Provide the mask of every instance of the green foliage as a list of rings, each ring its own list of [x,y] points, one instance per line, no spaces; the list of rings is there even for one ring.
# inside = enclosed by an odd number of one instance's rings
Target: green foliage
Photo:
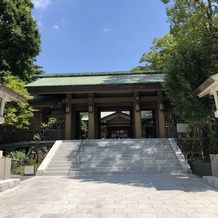
[[[28,160],[28,158],[24,150],[19,150],[21,151],[14,151],[7,155],[7,157],[12,159],[12,163],[11,170],[12,174],[23,174],[24,172],[24,167]]]
[[[40,53],[40,36],[36,22],[31,13],[33,6],[30,0],[1,0],[0,3],[0,64],[0,81],[6,86],[24,97],[28,100],[30,97],[25,87],[25,83],[31,81],[32,75],[42,73],[39,68],[39,67],[34,64],[36,56]],[[33,115],[34,109],[26,102],[15,104],[14,101],[6,104],[4,115],[5,119],[4,125],[12,125],[16,128],[26,128],[30,124],[29,120]]]
[[[80,126],[81,134],[82,138],[86,138],[87,137],[87,133],[88,129],[87,128],[87,122],[83,120],[83,118],[88,116],[87,112],[83,112],[81,113],[80,114]]]
[[[37,165],[36,167],[40,166],[39,165],[43,160],[48,152],[48,151],[47,147],[35,146],[37,147],[32,146],[29,150],[27,154],[28,158],[28,164],[31,165]]]
[[[24,170],[26,165],[34,165],[35,173],[43,160],[48,151],[47,148],[41,147],[43,148],[32,148],[28,150],[30,151],[26,154],[25,150],[13,151],[8,154],[7,157],[12,159],[11,173],[14,174],[19,174],[23,175],[24,174]]]
[[[217,131],[213,124],[211,129],[211,124],[213,117],[214,100],[209,97],[205,97],[201,99],[194,95],[194,92],[197,87],[210,76],[218,72],[218,0],[161,0],[167,7],[168,20],[170,24],[170,33],[167,33],[164,37],[154,40],[150,51],[142,55],[141,61],[146,63],[145,69],[159,69],[164,70],[166,74],[164,86],[168,97],[175,107],[176,113],[181,116],[184,121],[188,123],[194,123],[199,122],[199,125],[192,125],[193,131],[191,132],[199,132],[198,137],[206,141],[212,136],[212,143],[216,149],[218,148],[216,132]],[[209,129],[206,137],[203,133],[203,129]],[[197,137],[197,134],[193,134],[193,137]],[[202,131],[198,130],[202,128]],[[143,67],[138,68],[143,69]]]
[[[143,54],[140,61],[148,63],[145,68],[165,70],[166,74],[165,87],[167,95],[176,107],[176,112],[186,121],[204,119],[213,113],[213,102],[209,97],[202,99],[200,99],[193,94],[194,90],[205,80],[211,75],[218,72],[218,42],[217,38],[218,34],[218,28],[217,7],[217,1],[207,0],[209,1],[175,0],[170,0],[161,2],[167,4],[167,13],[170,24],[170,33],[167,33],[164,37],[154,40],[151,48],[149,52]]]
[[[207,118],[212,112],[213,102],[209,97],[202,99],[200,99],[192,93],[209,75],[209,68],[208,64],[210,61],[205,54],[201,48],[189,42],[186,42],[178,45],[174,52],[174,56],[171,58],[169,60],[166,71],[165,84],[165,88],[168,96],[174,104],[177,113],[183,117],[187,121],[193,121]]]
[[[35,109],[32,108],[27,101],[24,102],[15,103],[13,102],[8,102],[5,107],[4,118],[5,116],[5,121],[4,125],[12,125],[16,128],[19,129],[24,128],[28,128],[29,123],[29,119],[33,117]],[[10,73],[6,71],[2,71],[1,73],[0,71],[0,75],[2,75],[2,83],[7,87],[11,89],[17,93],[21,95],[27,99],[31,98],[27,91],[25,87],[25,83],[19,78],[16,76],[11,75]]]
[[[203,128],[203,123],[207,123],[208,134],[206,136],[203,134],[192,137],[200,137],[203,142],[209,142],[210,152],[213,150],[218,150],[217,138],[217,130],[215,126],[211,126],[211,122],[213,119],[214,100],[209,97],[205,97],[201,99],[194,95],[194,90],[204,81],[218,70],[218,42],[217,38],[218,34],[217,9],[212,5],[217,5],[217,1],[207,0],[209,1],[194,1],[176,0],[171,3],[167,10],[167,12],[171,26],[171,34],[173,34],[177,43],[172,56],[167,60],[166,77],[165,86],[168,96],[174,104],[177,113],[184,118],[185,121],[194,123],[198,122],[202,124],[197,127],[193,125],[193,133],[198,129]],[[204,147],[204,153],[206,154],[208,149]]]
[[[26,150],[22,150],[18,151],[14,151],[12,152],[8,155],[6,156],[8,157],[15,161],[20,161],[18,162],[26,163],[27,159],[27,157],[25,151]]]
[[[37,141],[39,141],[43,140],[44,137],[47,130],[52,127],[56,122],[57,124],[57,119],[53,117],[49,118],[49,119],[47,123],[42,122],[40,126],[41,132],[34,135],[33,139]]]
[[[27,91],[27,89],[25,87],[25,82],[22,80],[17,76],[12,75],[9,71],[0,71],[1,83],[2,83],[7,87],[11,89],[22,96],[27,99],[30,99],[31,97]]]
[[[167,14],[169,19],[171,32],[175,37],[184,39],[193,40],[196,42],[196,38],[201,38],[205,33],[209,33],[214,36],[218,35],[213,30],[217,29],[217,6],[218,0],[197,0],[199,1],[193,0],[170,0],[168,1],[161,1],[167,4]]]
[[[40,73],[39,67],[34,64],[35,58],[40,52],[40,35],[37,26],[36,22],[31,14],[31,9],[34,7],[30,0],[1,0],[0,5],[0,52],[0,71],[10,71],[13,75],[18,76],[25,81],[30,81],[32,75]]]
[[[150,51],[146,53],[143,54],[140,60],[140,64],[144,62],[148,64],[145,67],[145,69],[160,70],[164,70],[166,67],[167,61],[171,56],[172,58],[172,53],[176,45],[176,42],[173,35],[169,33],[167,33],[164,37],[160,38],[155,38],[153,41],[153,46],[150,47]]]
[[[16,104],[12,102],[9,103],[7,103],[5,107],[5,113],[4,118],[5,116],[5,121],[4,125],[13,125],[15,128],[20,129],[27,129],[30,124],[29,119],[33,117],[35,109],[31,106],[30,107],[28,102],[20,102]]]
[[[209,145],[209,139],[208,135],[210,134],[210,129],[209,131],[208,126],[207,119],[203,120],[201,119],[200,121],[196,121],[186,122],[189,126],[189,131],[185,133],[184,134],[181,139],[177,139],[177,142],[186,158],[190,160],[200,159],[201,160],[208,160],[209,158],[209,148],[208,143]]]
[[[171,34],[173,34],[177,42],[177,44],[173,51],[173,55],[167,60],[166,77],[166,81],[165,86],[167,90],[167,94],[176,106],[177,112],[186,120],[198,120],[207,117],[214,112],[212,110],[213,107],[210,98],[198,99],[198,97],[194,96],[193,91],[205,80],[212,74],[217,73],[218,57],[218,42],[215,36],[218,35],[218,26],[215,26],[215,20],[216,11],[213,10],[211,3],[215,3],[217,1],[208,1],[207,3],[204,1],[180,1],[176,0],[172,6],[171,4],[167,11],[171,26]]]
[[[57,123],[57,119],[53,117],[50,117],[47,123],[43,122],[41,123],[40,128],[41,131],[33,136],[33,138],[36,142],[36,146],[34,146],[29,149],[28,156],[31,162],[34,162],[34,164],[37,164],[42,162],[45,156],[48,152],[47,148],[45,147],[40,147],[39,144],[40,141],[44,140],[46,132],[55,124]]]

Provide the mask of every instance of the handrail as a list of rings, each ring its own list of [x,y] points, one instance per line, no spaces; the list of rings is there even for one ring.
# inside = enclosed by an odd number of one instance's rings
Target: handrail
[[[75,175],[73,176],[76,176],[77,168],[77,162],[78,164],[77,159],[79,156],[79,162],[81,157],[82,145],[83,145],[85,141],[83,138],[76,153],[72,158],[73,158],[70,168],[67,175],[69,176],[70,173],[73,167],[74,167],[74,169]]]

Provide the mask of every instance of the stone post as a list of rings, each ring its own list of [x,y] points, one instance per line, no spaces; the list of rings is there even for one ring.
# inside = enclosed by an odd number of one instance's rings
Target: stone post
[[[159,137],[161,138],[165,138],[166,136],[166,129],[165,118],[164,107],[162,111],[162,108],[160,108],[160,103],[161,104],[163,104],[163,91],[158,91],[158,100],[157,104],[158,103],[157,107],[158,113],[159,129]],[[162,106],[164,105],[161,105]]]
[[[95,137],[95,111],[94,98],[94,94],[89,94],[88,105],[88,139],[94,139]]]
[[[142,136],[142,131],[141,116],[140,100],[140,97],[139,92],[135,92],[134,95],[134,110],[133,108],[134,114],[134,137],[137,138],[141,138]]]
[[[69,140],[72,139],[72,107],[71,98],[71,94],[66,94],[65,103],[65,140]]]

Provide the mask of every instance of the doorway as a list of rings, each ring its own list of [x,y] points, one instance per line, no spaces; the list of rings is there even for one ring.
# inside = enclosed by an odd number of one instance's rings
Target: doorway
[[[141,113],[142,132],[142,137],[145,138],[156,138],[156,129],[155,114],[155,110],[153,109],[145,109],[147,110],[142,110]]]
[[[77,111],[76,114],[76,122],[75,135],[75,139],[83,139],[87,138],[88,134],[88,112],[81,111]]]
[[[132,134],[131,127],[131,123],[132,121],[131,116],[131,112],[127,110],[123,111],[121,110],[117,110],[119,111],[101,111],[100,114],[100,138],[104,139],[109,138],[115,139],[118,138],[130,138]]]

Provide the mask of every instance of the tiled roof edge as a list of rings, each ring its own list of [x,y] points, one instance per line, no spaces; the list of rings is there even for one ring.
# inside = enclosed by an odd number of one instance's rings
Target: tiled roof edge
[[[125,75],[142,74],[162,74],[165,72],[158,70],[152,70],[148,71],[121,71],[103,72],[95,72],[77,73],[73,73],[51,74],[47,74],[35,75],[32,77],[37,78],[46,78],[69,77],[77,77],[92,76],[96,76],[119,75]]]

